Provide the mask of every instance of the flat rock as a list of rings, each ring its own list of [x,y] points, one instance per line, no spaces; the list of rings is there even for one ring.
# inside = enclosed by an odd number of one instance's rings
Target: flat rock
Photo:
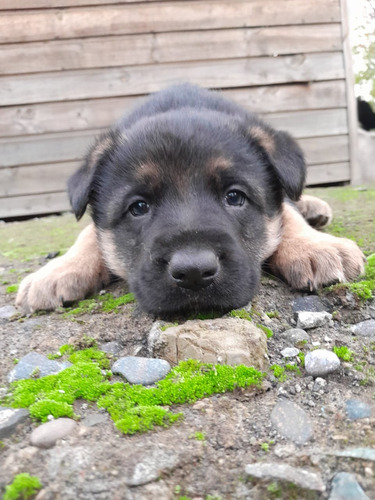
[[[53,420],[43,424],[33,430],[30,436],[30,444],[37,447],[46,449],[50,448],[54,446],[57,440],[62,439],[70,434],[75,428],[77,424],[74,420],[67,418],[58,418],[60,419]]]
[[[281,355],[285,358],[295,357],[299,354],[300,350],[294,347],[287,347],[281,351]]]
[[[329,322],[332,318],[331,314],[327,312],[319,312],[301,311],[295,313],[295,317],[296,323],[297,328],[305,329],[309,329],[318,327],[323,326]]]
[[[370,319],[359,323],[355,325],[351,328],[352,333],[357,336],[370,337],[375,337],[375,321],[374,319]]]
[[[328,454],[336,456],[352,458],[355,458],[363,460],[374,461],[375,463],[375,449],[368,448],[364,448],[360,447],[362,448],[356,448],[337,451],[329,452]]]
[[[305,311],[314,312],[331,312],[332,309],[329,303],[324,301],[316,295],[310,295],[308,296],[298,297],[293,301],[292,306],[293,312]]]
[[[355,476],[352,474],[344,472],[340,472],[335,475],[332,482],[332,487],[330,495],[328,500],[370,500],[356,480]]]
[[[107,353],[108,354],[114,355],[119,354],[119,353],[121,350],[121,344],[120,346],[119,342],[113,341],[111,342],[107,342],[100,345],[100,350]]]
[[[50,360],[47,357],[35,352],[31,352],[19,360],[18,364],[15,367],[8,375],[8,381],[11,382],[18,380],[31,378],[33,373],[37,372],[37,378],[58,373],[71,365],[71,363],[66,361],[66,362]]]
[[[18,425],[27,419],[29,415],[29,411],[25,409],[17,409],[4,407],[0,407],[0,439],[11,436],[15,432]]]
[[[337,370],[340,366],[340,361],[337,355],[331,351],[324,349],[318,349],[308,353],[305,357],[305,366],[306,374],[315,377],[322,377]]]
[[[305,330],[298,328],[294,328],[286,330],[282,334],[282,336],[289,342],[295,346],[301,343],[302,342],[307,342],[310,340],[310,336]]]
[[[351,399],[346,401],[346,411],[347,415],[350,420],[356,420],[364,418],[371,417],[372,410],[370,405],[360,400],[356,399]]]
[[[129,467],[124,474],[125,484],[129,486],[139,486],[157,480],[164,472],[172,470],[178,465],[179,461],[178,454],[173,449],[161,444],[143,451],[131,457]]]
[[[128,356],[119,359],[113,364],[112,368],[113,373],[121,375],[126,378],[128,382],[135,384],[150,385],[164,378],[168,374],[171,369],[169,362],[162,359],[154,359],[132,356]]]
[[[271,421],[280,435],[287,438],[297,444],[304,444],[312,438],[313,434],[313,429],[311,421],[307,413],[296,404],[290,401],[282,400],[275,405],[271,413]]]
[[[10,305],[5,305],[7,306],[0,307],[0,324],[8,322],[10,319],[18,313],[17,309],[14,306]]]
[[[278,480],[293,483],[303,489],[322,492],[325,492],[325,486],[320,475],[320,474],[308,471],[300,468],[296,468],[286,464],[270,463],[255,463],[253,464],[249,464],[245,466],[245,471],[249,476],[262,479]]]
[[[153,336],[149,337],[150,349],[154,354],[167,360],[172,364],[176,364],[180,361],[192,358],[203,362],[228,364],[233,366],[241,364],[263,370],[267,369],[269,362],[267,352],[267,339],[265,333],[249,321],[236,318],[220,318],[211,320],[190,320],[181,325],[168,328],[164,331],[159,330],[158,335],[153,330]]]
[[[96,414],[91,414],[87,416],[82,420],[82,424],[87,427],[92,427],[104,423],[108,422],[108,415],[105,413],[94,413]]]

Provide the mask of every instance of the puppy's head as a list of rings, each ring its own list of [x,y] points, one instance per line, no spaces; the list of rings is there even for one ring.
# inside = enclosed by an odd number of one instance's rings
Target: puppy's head
[[[73,209],[79,218],[90,204],[104,257],[111,271],[127,280],[144,310],[157,314],[213,309],[226,310],[243,306],[251,300],[257,289],[262,261],[274,251],[278,243],[279,213],[284,193],[294,199],[299,197],[304,179],[303,159],[300,150],[286,134],[273,132],[258,121],[250,121],[211,110],[202,111],[190,109],[169,111],[140,119],[130,127],[114,129],[101,136],[87,157],[85,165],[69,180],[69,191]]]

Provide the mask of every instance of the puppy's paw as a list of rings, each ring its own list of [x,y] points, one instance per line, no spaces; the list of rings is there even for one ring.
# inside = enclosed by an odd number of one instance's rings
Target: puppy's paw
[[[365,258],[361,251],[353,241],[343,238],[339,238],[311,230],[311,234],[298,236],[283,241],[276,252],[271,258],[271,267],[274,272],[281,275],[294,289],[307,289],[312,290],[338,282],[344,282],[357,278],[364,270]]]
[[[324,201],[316,197],[308,195],[302,195],[300,199],[296,204],[299,211],[304,218],[309,224],[311,226],[317,228],[321,228],[329,224],[332,220],[332,210],[330,206]]]
[[[26,312],[34,312],[38,310],[53,310],[67,303],[82,299],[88,295],[97,292],[101,287],[103,283],[108,282],[109,277],[107,271],[101,263],[92,263],[91,265],[83,266],[81,261],[64,256],[62,256],[50,262],[45,266],[36,272],[26,277],[21,283],[16,300],[16,305],[22,308]]]

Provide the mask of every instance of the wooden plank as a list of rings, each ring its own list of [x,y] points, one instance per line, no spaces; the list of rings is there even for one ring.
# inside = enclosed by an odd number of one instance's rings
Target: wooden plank
[[[145,97],[136,96],[89,100],[47,103],[19,106],[0,107],[0,137],[92,129],[106,127],[113,123],[127,110],[142,101]],[[345,84],[342,80],[300,84],[291,84],[255,87],[224,90],[223,95],[232,99],[247,109],[264,115],[270,112],[332,108],[341,108],[346,106]]]
[[[349,138],[346,134],[341,136],[322,137],[312,138],[306,138],[298,140],[301,147],[305,154],[307,164],[312,165],[344,162],[349,161]]]
[[[268,123],[276,129],[283,130],[288,132],[297,138],[325,136],[333,135],[348,134],[347,112],[345,108],[342,109],[314,110],[305,111],[274,113],[269,114],[264,117]]]
[[[232,0],[228,2],[217,0],[207,0],[203,1],[177,1],[165,3],[153,3],[118,5],[80,8],[16,11],[0,18],[0,43],[10,43],[100,36],[141,33],[156,33],[161,32],[244,27],[323,23],[340,22],[340,12],[338,0],[315,0],[313,9],[306,0],[286,0],[279,2],[272,0]]]
[[[339,24],[269,27],[248,29],[201,31],[118,36],[69,40],[30,43],[26,46],[22,44],[0,45],[0,74],[13,74],[107,67],[183,61],[204,60],[251,57],[341,50],[341,28]]]
[[[67,179],[75,172],[80,165],[80,162],[65,162],[60,163],[21,167],[4,168],[0,169],[0,198],[4,197],[46,193],[59,191],[65,189]]]
[[[79,160],[84,156],[95,135],[93,131],[83,131],[79,133],[54,134],[7,139],[0,139],[0,168],[25,165],[51,163]]]
[[[58,192],[56,193],[40,194],[36,195],[22,196],[18,196],[7,198],[0,198],[0,219],[24,216],[30,216],[44,214],[57,213],[70,210],[70,204],[66,192]]]
[[[0,0],[0,10],[32,9],[49,8],[61,8],[70,7],[87,6],[111,4],[124,4],[131,3],[163,1],[169,1],[167,0]]]
[[[340,182],[350,181],[350,162],[342,162],[340,163],[334,163],[322,165],[317,165],[309,167],[307,171],[307,179],[306,186],[325,184],[335,183]]]
[[[11,167],[15,167],[25,165],[36,165],[61,162],[81,160],[98,131],[89,131],[74,132],[57,134],[50,134],[34,136],[13,138],[4,138],[0,139],[0,168]],[[305,153],[308,164],[315,164],[346,161],[349,159],[348,142],[348,135],[336,135],[338,136],[303,138],[298,140]]]
[[[28,75],[4,76],[0,78],[0,105],[30,104],[40,102],[59,101],[143,94],[157,91],[170,84],[186,81],[208,87],[231,88],[297,82],[342,79],[344,75],[343,60],[341,52],[329,52],[290,56],[247,58],[163,64],[151,65],[32,74]]]

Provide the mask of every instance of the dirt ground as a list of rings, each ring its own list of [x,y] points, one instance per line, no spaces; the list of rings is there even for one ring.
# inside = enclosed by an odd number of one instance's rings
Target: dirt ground
[[[76,430],[47,451],[30,445],[30,432],[39,424],[27,418],[12,436],[3,439],[0,449],[0,490],[10,483],[17,473],[26,472],[39,477],[43,487],[37,499],[130,499],[272,499],[329,498],[333,476],[338,472],[352,472],[368,498],[375,498],[375,460],[335,456],[336,452],[360,447],[375,450],[375,337],[355,337],[351,332],[352,325],[375,317],[375,300],[362,302],[345,289],[322,293],[321,299],[333,317],[332,323],[308,331],[309,340],[299,348],[304,354],[318,347],[331,350],[335,346],[346,346],[354,353],[350,361],[341,361],[340,370],[326,377],[327,385],[316,391],[312,377],[307,377],[301,364],[299,373],[288,370],[284,379],[277,379],[270,370],[264,391],[239,390],[177,407],[184,415],[183,421],[169,428],[131,436],[122,435],[114,426],[108,414],[85,401],[75,402],[75,412],[82,417]],[[86,335],[94,337],[100,346],[113,341],[117,343],[116,357],[130,355],[147,356],[147,335],[155,319],[141,313],[135,304],[127,304],[118,312],[101,313],[96,311],[67,317],[61,311],[0,322],[0,387],[4,394],[7,387],[7,375],[14,366],[14,361],[32,351],[46,354],[55,352],[63,345]],[[0,225],[0,308],[15,302],[14,285],[29,273],[45,263],[49,253],[65,250],[72,242],[85,220],[78,225],[70,214]],[[355,239],[368,256],[375,252],[375,188],[355,189],[345,187],[309,190],[331,203],[336,217],[327,232]],[[258,312],[259,322],[272,329],[274,335],[267,341],[271,364],[286,365],[281,350],[292,345],[282,332],[294,327],[292,302],[305,294],[291,291],[286,285],[266,274],[252,308]],[[312,423],[313,437],[304,444],[298,444],[278,433],[270,419],[272,409],[281,400],[292,401],[302,408]],[[247,476],[245,466],[255,463],[290,464],[299,476],[301,468],[321,476],[326,491],[315,492],[308,488],[299,488],[296,482],[265,478],[260,480]],[[346,400],[359,400],[371,406],[372,416],[351,421],[346,415]],[[125,292],[120,283],[108,289],[116,296]],[[88,425],[87,416],[100,416],[94,425]]]

